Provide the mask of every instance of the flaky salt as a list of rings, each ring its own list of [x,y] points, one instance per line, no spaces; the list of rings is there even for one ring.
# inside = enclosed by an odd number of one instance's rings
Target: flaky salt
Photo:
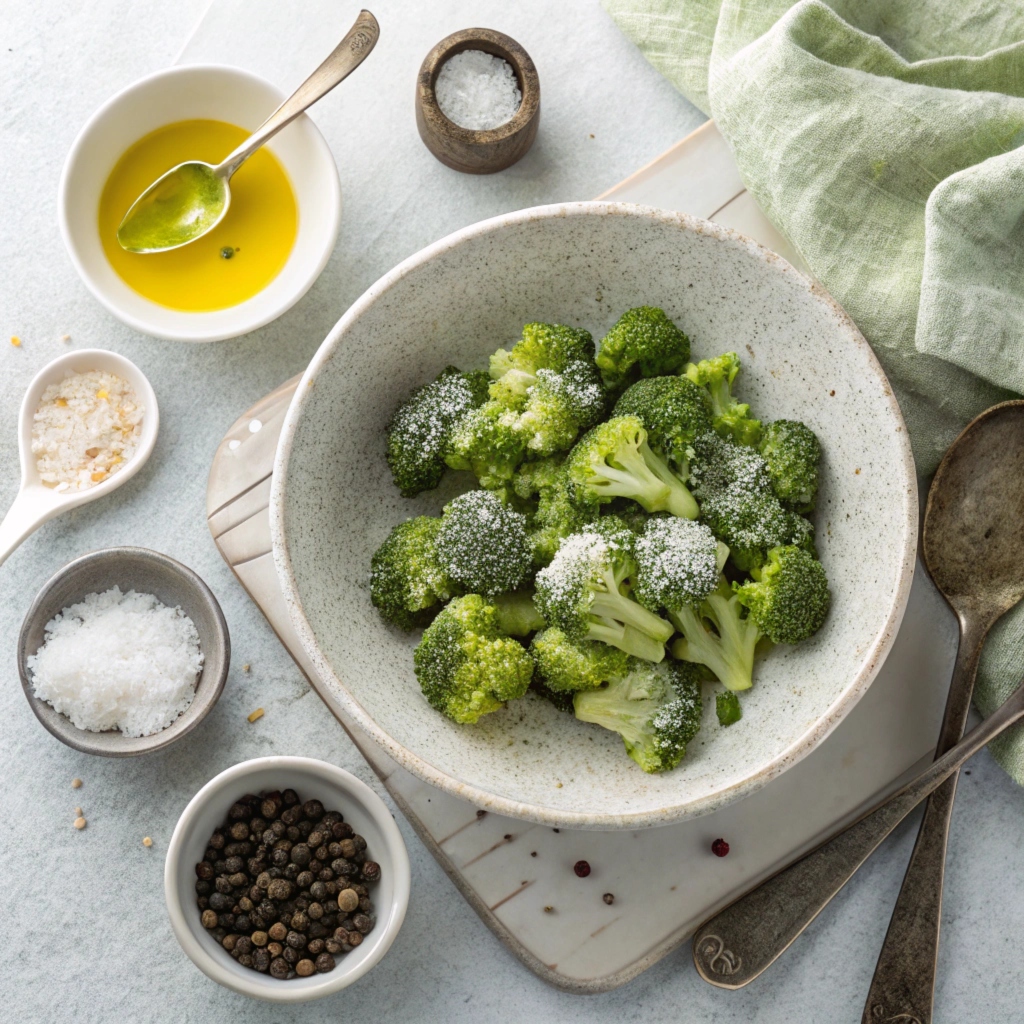
[[[81,603],[65,608],[45,626],[45,644],[27,659],[35,696],[51,704],[79,729],[96,732],[118,729],[127,737],[149,736],[163,729],[188,708],[194,698],[196,681],[204,660],[195,624],[180,608],[163,605],[155,596],[113,588],[101,594],[88,594]]]
[[[466,50],[456,54],[444,63],[436,79],[435,94],[439,107],[446,117],[461,127],[477,130],[493,129],[509,121],[520,107],[522,96],[515,74],[508,62],[501,58],[480,50]]]
[[[45,389],[34,416],[31,446],[42,483],[59,491],[77,491],[89,488],[121,470],[135,453],[140,437],[144,409],[129,383],[116,375],[97,370],[68,375],[64,380]]]

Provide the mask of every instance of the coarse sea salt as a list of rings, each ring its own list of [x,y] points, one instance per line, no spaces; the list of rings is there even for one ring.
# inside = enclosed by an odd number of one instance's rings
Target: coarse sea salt
[[[44,484],[59,491],[80,491],[96,485],[122,469],[135,453],[141,434],[141,425],[145,410],[128,382],[113,374],[97,370],[90,370],[82,373],[72,374],[59,383],[47,386],[34,415],[31,449],[37,460],[37,469]]]
[[[194,697],[196,681],[204,660],[195,624],[180,608],[163,605],[155,596],[131,591],[123,594],[117,586],[101,594],[91,593],[81,602],[64,609],[45,626],[45,644],[27,659],[35,696],[51,704],[79,729],[95,732],[119,729],[126,737],[149,736],[164,729],[189,707]]]
[[[465,50],[449,58],[440,69],[435,84],[435,96],[442,113],[457,125],[474,130],[487,130],[495,128],[509,121],[520,107],[522,96],[513,68],[504,59],[480,50]]]

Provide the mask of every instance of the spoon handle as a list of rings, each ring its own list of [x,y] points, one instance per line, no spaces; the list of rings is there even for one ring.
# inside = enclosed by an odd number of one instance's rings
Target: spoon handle
[[[230,178],[242,163],[266,142],[354,71],[372,51],[379,37],[379,25],[373,14],[364,9],[360,13],[352,27],[335,49],[324,61],[272,115],[244,142],[221,162],[213,172],[219,177]]]
[[[738,989],[755,979],[786,950],[897,825],[919,803],[955,774],[963,763],[1005,729],[1024,715],[1024,683],[991,715],[958,744],[882,804],[805,856],[736,900],[698,928],[693,939],[693,954],[698,973],[706,981],[721,988]],[[913,1021],[913,1017],[872,1018],[872,1024],[887,1019]]]
[[[958,779],[955,773],[930,796],[873,976],[862,1019],[867,1024],[894,1017],[923,1024],[931,1024],[941,917],[942,894],[948,832]],[[960,643],[937,748],[939,756],[954,746],[965,728],[982,647],[987,630],[970,620],[962,620]]]
[[[0,566],[15,549],[35,530],[54,513],[33,492],[21,489],[5,517],[0,522]]]

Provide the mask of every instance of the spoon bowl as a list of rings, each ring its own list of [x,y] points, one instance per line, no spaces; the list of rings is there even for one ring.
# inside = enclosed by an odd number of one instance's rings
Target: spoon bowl
[[[161,176],[136,200],[125,215],[117,231],[118,242],[127,252],[148,253],[175,249],[187,244],[212,230],[222,221],[230,206],[231,194],[227,179],[217,173],[217,167],[202,161],[190,161],[178,165]]]
[[[142,468],[153,450],[159,427],[159,412],[156,396],[146,376],[129,360],[113,352],[100,349],[87,349],[68,353],[52,361],[39,371],[29,385],[22,402],[19,417],[19,449],[21,484],[16,499],[0,525],[0,565],[33,532],[46,521],[64,512],[105,496],[126,482]],[[129,382],[144,409],[141,434],[135,453],[119,471],[91,487],[82,490],[60,492],[43,484],[31,448],[34,417],[45,389],[70,375],[98,369],[116,375]]]
[[[956,613],[993,621],[1024,598],[1024,546],[1021,542],[1021,524],[1024,520],[1024,401],[1011,401],[992,407],[976,419],[954,442],[937,470],[927,501],[922,541],[924,560],[931,578]]]

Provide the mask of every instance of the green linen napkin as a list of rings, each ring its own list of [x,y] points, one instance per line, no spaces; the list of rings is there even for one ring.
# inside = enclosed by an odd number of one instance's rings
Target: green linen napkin
[[[704,0],[604,0],[605,7],[654,64],[697,106],[714,118],[734,153],[744,181],[768,216],[794,244],[812,271],[852,316],[877,353],[899,398],[921,475],[931,475],[946,448],[969,419],[992,404],[1024,393],[1024,147],[1024,5],[995,0]],[[974,700],[983,715],[992,712],[1024,675],[1024,607],[1019,607],[997,624],[985,648]],[[996,758],[1018,783],[1024,784],[1024,731],[1023,727],[991,745]]]

